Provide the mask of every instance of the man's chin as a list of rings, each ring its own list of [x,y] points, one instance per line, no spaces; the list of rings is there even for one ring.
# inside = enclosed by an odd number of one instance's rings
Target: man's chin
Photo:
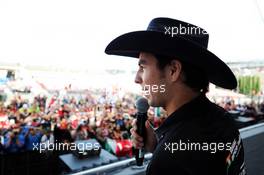
[[[147,98],[145,99],[150,99],[150,95],[148,94],[143,94],[143,97]]]
[[[148,104],[152,107],[159,107],[159,104],[158,104],[153,100],[152,96],[148,95],[143,96],[148,100]]]
[[[152,100],[151,96],[148,94],[143,94],[143,97],[147,99],[150,106]]]

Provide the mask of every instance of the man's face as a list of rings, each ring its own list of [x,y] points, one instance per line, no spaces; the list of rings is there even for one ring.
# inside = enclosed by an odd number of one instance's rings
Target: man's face
[[[167,93],[166,92],[167,81],[166,80],[166,74],[158,69],[157,64],[157,60],[153,55],[149,53],[141,52],[139,58],[138,66],[139,66],[135,79],[135,82],[141,85],[142,89],[146,92],[144,94],[147,99],[148,99],[150,106],[157,107],[161,106],[162,107],[165,105]]]

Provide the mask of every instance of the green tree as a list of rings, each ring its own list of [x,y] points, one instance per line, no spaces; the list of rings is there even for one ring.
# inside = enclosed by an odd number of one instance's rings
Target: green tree
[[[240,93],[248,95],[255,95],[259,92],[261,88],[260,81],[260,77],[255,75],[256,76],[239,76],[238,79],[238,86],[239,86],[238,88]]]

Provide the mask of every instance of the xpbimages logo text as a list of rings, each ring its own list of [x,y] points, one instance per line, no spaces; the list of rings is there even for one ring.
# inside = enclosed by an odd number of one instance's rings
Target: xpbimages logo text
[[[100,144],[96,142],[96,143],[83,142],[79,143],[60,143],[58,142],[52,143],[48,141],[49,142],[41,143],[33,143],[33,149],[34,151],[38,151],[41,153],[47,151],[54,151],[52,150],[59,151],[74,151],[78,150],[79,153],[83,153],[84,151],[91,150],[99,150],[100,148]]]
[[[218,151],[230,151],[232,147],[232,143],[231,142],[225,143],[220,143],[222,142],[217,143],[211,142],[213,143],[201,142],[203,143],[197,142],[190,142],[189,140],[186,142],[179,140],[179,142],[165,142],[164,145],[164,150],[173,153],[179,151],[208,151],[213,154],[217,152]]]
[[[206,31],[199,27],[193,26],[188,26],[190,25],[184,26],[183,27],[181,23],[179,26],[166,26],[164,27],[165,33],[164,31],[165,35],[171,35],[169,36],[173,37],[177,35],[204,35],[209,34]]]
[[[144,85],[142,88],[142,93],[145,95],[150,95],[152,93],[164,93],[166,90],[165,84],[160,84],[162,85]]]

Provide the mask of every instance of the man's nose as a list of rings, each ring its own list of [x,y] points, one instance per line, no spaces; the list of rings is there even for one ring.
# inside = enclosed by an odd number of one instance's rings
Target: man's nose
[[[136,74],[135,81],[135,83],[140,84],[142,84],[142,79],[138,71]]]

